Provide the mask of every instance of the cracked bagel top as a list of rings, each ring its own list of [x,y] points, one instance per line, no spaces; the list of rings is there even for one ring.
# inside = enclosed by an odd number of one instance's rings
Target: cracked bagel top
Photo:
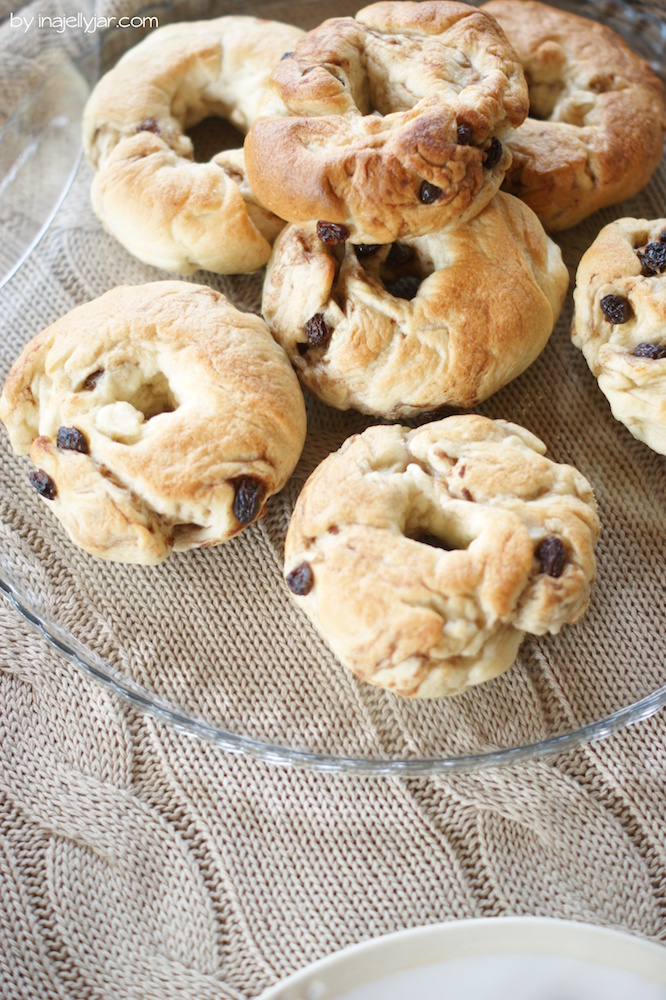
[[[346,225],[354,242],[389,242],[401,236],[422,234],[464,221],[478,213],[498,189],[510,160],[500,141],[506,129],[521,124],[528,111],[527,87],[518,58],[493,19],[470,5],[445,0],[419,2],[380,2],[360,10],[355,17],[333,18],[305,35],[275,68],[257,119],[244,142],[249,181],[263,204],[290,222],[323,220]]]

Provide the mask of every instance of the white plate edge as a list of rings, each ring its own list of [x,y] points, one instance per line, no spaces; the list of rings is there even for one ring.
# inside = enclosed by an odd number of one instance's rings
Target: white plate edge
[[[264,991],[256,1000],[306,1000],[306,992],[317,986],[321,1000],[330,1000],[345,991],[391,974],[444,960],[493,953],[547,954],[588,961],[640,974],[645,978],[666,986],[666,947],[624,931],[581,922],[541,917],[500,917],[461,920],[406,929],[351,945],[311,964]]]

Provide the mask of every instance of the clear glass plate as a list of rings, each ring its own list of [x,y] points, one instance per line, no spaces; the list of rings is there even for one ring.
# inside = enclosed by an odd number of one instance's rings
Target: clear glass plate
[[[49,225],[71,185],[81,158],[81,115],[91,87],[97,79],[99,66],[99,33],[85,30],[85,25],[91,25],[94,12],[94,0],[37,0],[37,2],[14,4],[0,25],[0,201],[0,288],[10,279],[37,244]]]
[[[509,418],[528,427],[545,440],[551,458],[576,465],[595,486],[603,528],[598,551],[599,575],[589,612],[580,624],[564,628],[559,636],[527,637],[514,667],[501,677],[453,699],[409,702],[356,680],[343,669],[292,602],[282,580],[282,550],[289,515],[306,477],[325,455],[372,421],[353,413],[339,413],[308,399],[309,430],[303,458],[283,492],[272,499],[265,519],[222,547],[176,555],[154,569],[95,561],[70,544],[27,482],[29,462],[11,455],[5,434],[0,436],[0,590],[56,648],[127,701],[182,731],[234,752],[251,754],[268,761],[332,771],[410,775],[465,770],[536,757],[600,738],[652,714],[666,703],[664,556],[666,549],[666,463],[615,422],[580,353],[570,344],[571,293],[546,351],[523,375],[477,409],[489,416]],[[57,288],[49,319],[123,281],[138,283],[168,276],[130,259],[87,213],[87,237],[96,236],[93,256],[79,229],[57,231],[46,252],[42,246],[0,296],[5,335],[0,376],[4,376],[21,345],[37,332],[29,305],[35,279]],[[328,16],[355,12],[352,2],[225,2],[153,7],[161,22],[229,13],[251,13],[312,27]],[[609,23],[663,74],[666,27],[645,5],[610,2],[563,3],[558,5]],[[666,203],[666,166],[639,196],[604,211],[557,237],[573,279],[578,260],[603,224],[621,216],[662,217]],[[225,278],[201,272],[192,279],[220,289],[242,308],[258,308],[262,276]],[[103,41],[106,66],[143,31],[110,32]],[[85,166],[77,179],[78,197],[91,178]],[[16,301],[19,278],[24,281],[23,303]]]

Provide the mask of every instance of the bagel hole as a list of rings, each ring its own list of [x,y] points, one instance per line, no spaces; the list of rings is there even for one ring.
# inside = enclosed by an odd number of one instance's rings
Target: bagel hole
[[[528,80],[529,100],[530,104],[529,115],[533,119],[541,121],[550,121],[564,89],[564,83],[560,81],[544,83],[531,83]]]
[[[423,281],[435,271],[433,262],[427,259],[413,247],[406,244],[394,243],[389,251],[381,262],[379,268],[379,277],[385,290],[394,297],[409,301],[415,298]]]
[[[144,420],[148,421],[161,414],[172,412],[177,409],[178,403],[171,389],[166,376],[159,371],[153,378],[146,382],[126,401],[144,416]]]
[[[209,116],[187,130],[186,134],[190,139],[193,145],[193,157],[195,162],[199,163],[208,162],[217,154],[223,151],[243,148],[244,134],[225,119],[217,116]]]
[[[181,550],[199,544],[199,534],[205,530],[203,526],[195,523],[182,523],[173,525],[173,547],[177,550]]]
[[[467,549],[478,533],[472,524],[464,521],[458,516],[452,516],[433,504],[427,511],[421,510],[413,511],[408,518],[404,533],[406,537],[425,545],[447,551],[459,551]]]
[[[411,534],[407,536],[413,540],[425,545],[447,551],[453,551],[455,547],[448,544],[442,539],[437,536],[427,532],[420,532],[416,534]]]

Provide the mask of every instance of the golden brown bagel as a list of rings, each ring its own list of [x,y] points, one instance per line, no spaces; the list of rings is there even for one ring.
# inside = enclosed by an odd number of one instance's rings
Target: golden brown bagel
[[[648,65],[611,28],[532,0],[492,0],[482,8],[497,20],[521,59],[530,90],[530,117],[505,139],[513,157],[503,188],[527,201],[550,232],[569,228],[599,209],[633,196],[645,186],[661,160],[666,123],[665,87]]]
[[[30,480],[77,545],[94,555],[121,562],[156,563],[175,551],[221,543],[261,516],[268,498],[285,484],[299,457],[305,437],[305,408],[298,382],[285,355],[259,317],[238,311],[220,293],[200,285],[170,281],[116,288],[72,311],[31,340],[13,367],[0,398],[0,415],[17,454],[29,453],[37,469]]]
[[[251,185],[264,204],[293,223],[322,220],[346,226],[353,242],[390,242],[402,236],[428,233],[477,215],[499,188],[510,159],[499,140],[508,127],[520,125],[528,110],[526,82],[517,57],[493,20],[472,6],[447,0],[376,3],[359,11],[355,18],[333,18],[301,38],[290,56],[279,63],[271,78],[269,92],[245,141],[246,164]]]

